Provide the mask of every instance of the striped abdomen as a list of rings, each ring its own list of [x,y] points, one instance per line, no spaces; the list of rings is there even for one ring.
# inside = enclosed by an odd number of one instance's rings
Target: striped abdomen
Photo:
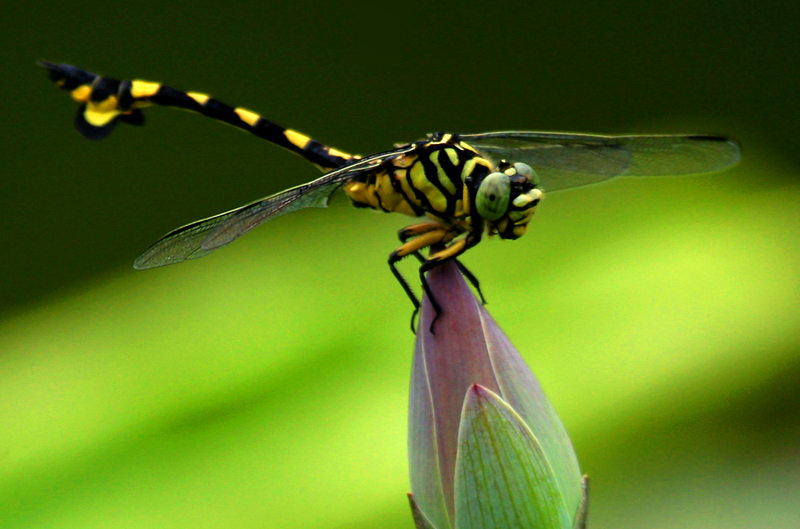
[[[137,125],[143,124],[144,119],[140,109],[153,104],[180,108],[196,112],[229,124],[283,147],[303,157],[325,171],[340,167],[355,157],[324,145],[300,133],[277,125],[246,109],[230,106],[202,93],[181,91],[159,83],[138,80],[120,81],[100,76],[91,72],[66,64],[56,64],[40,61],[41,65],[49,71],[50,78],[82,105],[75,119],[76,128],[86,137],[92,139],[102,139],[110,133],[119,121]]]

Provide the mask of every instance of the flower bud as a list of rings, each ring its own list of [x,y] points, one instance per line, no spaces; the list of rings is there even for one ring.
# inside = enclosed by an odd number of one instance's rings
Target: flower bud
[[[429,301],[424,298],[413,362],[409,422],[409,451],[412,508],[418,528],[450,529],[506,527],[540,529],[571,529],[580,525],[578,510],[586,501],[577,459],[564,427],[531,371],[488,313],[471,292],[454,263],[447,263],[429,272],[428,282],[443,311],[432,334],[429,327],[434,315]]]

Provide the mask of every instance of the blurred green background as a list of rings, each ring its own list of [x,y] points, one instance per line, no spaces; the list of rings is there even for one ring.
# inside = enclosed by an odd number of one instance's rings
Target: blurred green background
[[[354,210],[340,198],[328,211],[312,210],[279,219],[210,258],[147,272],[133,272],[131,262],[151,243],[172,228],[316,177],[305,161],[205,118],[152,107],[144,129],[122,126],[105,142],[89,142],[71,129],[75,105],[50,84],[34,60],[68,62],[112,77],[149,79],[215,95],[344,150],[369,154],[435,131],[556,130],[608,133],[714,132],[732,135],[743,143],[743,162],[732,171],[703,177],[621,181],[547,197],[526,237],[516,242],[486,241],[463,259],[481,279],[491,312],[532,365],[572,436],[583,470],[592,476],[591,528],[786,528],[800,525],[800,193],[797,125],[800,120],[800,38],[797,7],[781,2],[638,2],[398,3],[370,6],[287,3],[138,2],[121,7],[81,0],[59,3],[37,1],[5,5],[0,36],[4,41],[2,140],[0,305],[0,528],[298,527],[335,528],[413,527],[407,506],[406,405],[413,337],[407,328],[411,307],[384,263],[406,218]]]

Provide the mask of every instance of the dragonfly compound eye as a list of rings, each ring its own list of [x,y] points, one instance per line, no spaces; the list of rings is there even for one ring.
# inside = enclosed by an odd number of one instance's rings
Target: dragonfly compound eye
[[[508,175],[501,173],[490,173],[482,182],[477,192],[476,199],[476,208],[481,217],[490,221],[494,221],[500,218],[506,213],[509,204],[511,183]]]
[[[533,170],[530,166],[524,163],[514,163],[513,166],[517,174],[525,176],[537,187],[540,183],[538,175]]]

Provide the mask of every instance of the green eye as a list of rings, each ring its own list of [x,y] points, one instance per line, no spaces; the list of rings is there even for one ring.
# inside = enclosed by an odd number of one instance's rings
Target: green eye
[[[502,173],[492,173],[483,180],[478,190],[476,197],[476,208],[481,217],[492,222],[502,217],[507,212],[510,196],[510,178],[506,175]]]
[[[522,163],[515,163],[513,165],[517,173],[524,176],[527,176],[534,185],[539,186],[540,181],[538,176],[529,165]]]

